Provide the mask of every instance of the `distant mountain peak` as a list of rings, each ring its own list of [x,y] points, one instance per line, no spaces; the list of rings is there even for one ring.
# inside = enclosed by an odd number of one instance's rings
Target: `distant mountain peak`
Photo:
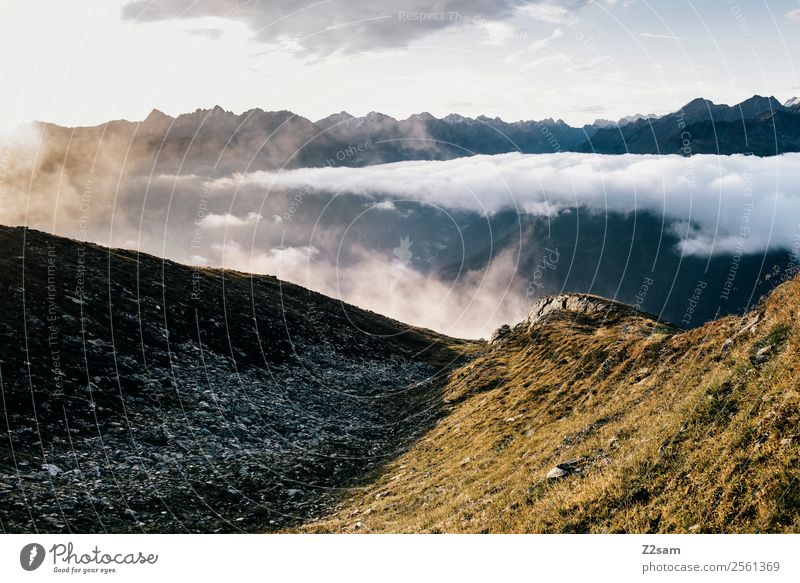
[[[754,96],[741,102],[736,106],[744,111],[756,113],[773,110],[783,110],[784,106],[773,96],[768,96],[768,97],[757,95]]]
[[[245,118],[251,116],[255,116],[260,115],[265,113],[265,111],[260,108],[256,107],[246,111],[241,114],[241,117]]]
[[[394,118],[385,114],[375,111],[371,111],[365,116],[354,119],[360,124],[369,123],[379,123],[388,121],[390,122],[394,122],[398,121]]]
[[[646,120],[657,119],[661,116],[651,113],[646,114],[636,113],[636,114],[620,118],[616,123],[621,126],[636,122],[640,120]]]
[[[443,121],[450,123],[465,123],[471,121],[471,119],[456,113],[451,113],[443,118]]]
[[[331,114],[318,120],[318,122],[327,121],[348,121],[356,118],[346,111],[340,111],[342,112]]]
[[[326,130],[339,126],[343,126],[356,119],[353,115],[345,111],[340,111],[342,112],[332,114],[313,122],[319,127]]]
[[[611,120],[599,118],[593,122],[588,126],[594,126],[598,128],[604,128],[613,127],[618,123]]]
[[[779,101],[773,96],[764,96],[756,94],[751,97],[741,102],[740,104],[751,103],[776,103],[779,105],[781,105]]]
[[[774,96],[765,97],[765,96],[756,95],[743,101],[732,108],[740,117],[745,119],[756,118],[766,115],[771,115],[777,112],[787,111],[787,108],[782,105]]]
[[[701,111],[705,111],[709,109],[717,106],[713,101],[700,97],[693,99],[680,108],[680,111],[687,112]]]
[[[417,114],[413,114],[407,118],[411,120],[417,121],[415,120],[430,121],[438,119],[429,112],[425,111]]]
[[[148,115],[145,119],[143,123],[150,123],[162,121],[171,121],[173,118],[164,113],[159,110],[154,108]]]

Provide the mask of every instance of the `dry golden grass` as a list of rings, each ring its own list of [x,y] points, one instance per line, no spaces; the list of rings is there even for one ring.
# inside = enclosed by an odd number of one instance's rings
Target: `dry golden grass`
[[[519,326],[503,344],[489,346],[450,375],[443,393],[445,415],[431,431],[389,465],[376,481],[349,494],[332,517],[301,527],[302,532],[481,532],[504,533],[578,532],[800,532],[800,363],[799,346],[800,282],[793,280],[778,288],[764,304],[742,318],[728,318],[679,334],[645,317],[629,315],[605,322],[571,314],[525,329]],[[558,463],[578,458],[582,473],[547,480],[546,473]],[[756,353],[763,347],[771,347],[757,360]]]

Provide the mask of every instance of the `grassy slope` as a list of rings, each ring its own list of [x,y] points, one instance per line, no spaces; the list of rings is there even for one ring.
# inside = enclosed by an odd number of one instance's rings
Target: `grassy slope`
[[[644,317],[628,315],[613,321],[600,321],[571,314],[529,328],[517,327],[504,344],[495,345],[451,374],[445,396],[449,403],[445,416],[414,447],[387,467],[380,480],[352,494],[331,518],[305,526],[302,531],[323,532],[800,532],[800,438],[799,345],[800,281],[794,279],[775,290],[767,302],[742,318],[732,317],[678,334]],[[544,477],[555,464],[580,457],[581,472],[555,480]],[[770,346],[758,359],[756,352]]]

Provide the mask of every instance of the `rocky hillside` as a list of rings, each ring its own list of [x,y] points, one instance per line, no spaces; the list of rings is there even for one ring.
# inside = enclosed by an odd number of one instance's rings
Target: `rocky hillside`
[[[485,350],[450,375],[444,395],[445,415],[411,449],[387,466],[377,481],[350,494],[331,518],[305,526],[304,532],[582,533],[587,532],[800,532],[800,314],[800,280],[794,279],[777,288],[768,300],[742,318],[730,317],[684,333],[630,307],[592,296],[568,295],[540,300],[527,319],[515,327],[500,330]]]
[[[132,252],[101,248],[22,229],[1,228],[0,380],[2,387],[0,458],[0,528],[5,532],[257,532],[283,530],[309,532],[800,532],[800,354],[800,280],[792,278],[743,318],[729,317],[686,332],[631,307],[595,296],[570,294],[541,298],[517,326],[500,328],[489,343],[472,343],[413,328],[268,277],[189,267]]]
[[[128,251],[110,250],[19,228],[0,228],[0,258],[0,376],[2,388],[0,431],[0,530],[7,532],[212,532],[273,530],[324,515],[341,490],[367,479],[430,426],[441,410],[440,377],[471,346],[425,330],[419,330],[268,277],[253,277],[236,272],[192,268]]]

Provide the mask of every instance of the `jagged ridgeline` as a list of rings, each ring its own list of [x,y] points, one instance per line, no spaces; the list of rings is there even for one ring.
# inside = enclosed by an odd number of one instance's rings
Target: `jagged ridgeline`
[[[800,532],[800,404],[798,354],[799,280],[790,280],[743,318],[731,317],[685,332],[620,303],[577,293],[541,299],[523,322],[498,332],[489,344],[461,341],[410,327],[269,277],[188,267],[133,252],[110,250],[20,229],[1,228],[3,302],[0,317],[3,410],[0,467],[0,518],[5,532],[193,531],[414,532]]]
[[[696,98],[674,112],[663,115],[632,116],[613,122],[602,120],[576,128],[560,120],[547,119],[510,122],[484,116],[469,118],[454,113],[439,119],[424,111],[401,121],[375,111],[359,118],[343,112],[313,121],[288,111],[264,111],[256,108],[237,115],[218,106],[172,117],[155,110],[142,122],[117,120],[93,127],[68,128],[49,123],[37,123],[32,126],[41,141],[35,154],[41,169],[64,168],[70,176],[86,174],[99,163],[130,173],[226,174],[266,169],[318,166],[361,166],[405,160],[444,160],[477,154],[583,152],[606,154],[753,154],[764,156],[800,151],[800,105],[794,99],[783,105],[773,97],[754,96],[735,105],[716,104],[704,98]],[[16,163],[28,164],[26,158]]]

